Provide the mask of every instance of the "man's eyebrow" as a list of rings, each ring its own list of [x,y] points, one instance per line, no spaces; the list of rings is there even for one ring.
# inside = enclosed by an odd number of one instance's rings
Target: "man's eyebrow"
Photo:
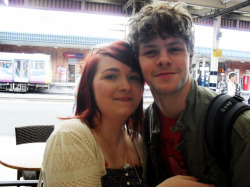
[[[154,44],[144,44],[142,47],[142,49],[153,48],[157,46]]]
[[[170,42],[165,45],[170,46],[180,44],[184,44],[182,42],[178,41],[172,41],[174,42]]]
[[[152,48],[157,47],[157,44],[144,44],[142,47],[142,49]],[[184,44],[182,42],[178,41],[171,41],[173,42],[166,43],[165,46],[171,46],[180,44]]]

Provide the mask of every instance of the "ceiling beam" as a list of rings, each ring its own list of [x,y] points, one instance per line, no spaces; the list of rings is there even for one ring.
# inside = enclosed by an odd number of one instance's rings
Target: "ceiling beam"
[[[129,0],[123,5],[123,9],[127,9],[128,8],[132,5],[133,5],[134,1],[135,0]]]
[[[185,2],[187,5],[197,7],[209,8],[222,9],[230,7],[240,3],[241,2],[243,2],[243,0],[232,0],[226,3],[222,3],[221,0],[174,0],[177,1]],[[240,10],[241,12],[245,12],[250,13],[250,7],[245,7]]]
[[[241,3],[235,5],[231,7],[225,9],[219,10],[213,13],[208,15],[201,16],[199,17],[203,20],[212,19],[216,17],[224,15],[239,9],[246,7],[250,5],[250,0],[246,0],[248,1],[245,1]]]
[[[91,0],[84,0],[82,1],[89,2],[93,3],[93,2],[98,3],[111,4],[118,5],[122,5],[128,0],[93,0],[95,1]]]
[[[225,17],[228,19],[240,20],[245,21],[250,21],[250,16],[249,15],[239,14],[230,14]]]

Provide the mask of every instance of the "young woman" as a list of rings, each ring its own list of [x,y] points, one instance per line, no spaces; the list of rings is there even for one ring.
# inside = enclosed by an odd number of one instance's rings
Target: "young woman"
[[[42,169],[42,173],[44,186],[103,186],[145,186],[144,180],[146,157],[146,150],[144,146],[143,140],[139,133],[142,124],[143,116],[143,102],[142,97],[144,85],[144,80],[138,64],[131,53],[132,49],[128,43],[123,41],[118,41],[106,47],[101,48],[89,55],[85,60],[85,64],[79,87],[77,98],[77,105],[74,119],[65,120],[47,142]]]

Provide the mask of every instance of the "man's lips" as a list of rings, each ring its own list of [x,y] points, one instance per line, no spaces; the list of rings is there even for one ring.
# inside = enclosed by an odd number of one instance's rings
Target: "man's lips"
[[[154,75],[157,77],[166,76],[171,76],[175,74],[174,72],[161,72]]]

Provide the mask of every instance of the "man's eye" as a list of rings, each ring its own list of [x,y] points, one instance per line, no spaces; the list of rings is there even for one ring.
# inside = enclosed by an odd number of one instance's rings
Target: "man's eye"
[[[150,56],[156,55],[158,52],[157,50],[148,50],[142,53],[145,55]]]
[[[167,51],[172,52],[177,52],[182,51],[182,48],[174,47],[176,48],[171,48]]]

